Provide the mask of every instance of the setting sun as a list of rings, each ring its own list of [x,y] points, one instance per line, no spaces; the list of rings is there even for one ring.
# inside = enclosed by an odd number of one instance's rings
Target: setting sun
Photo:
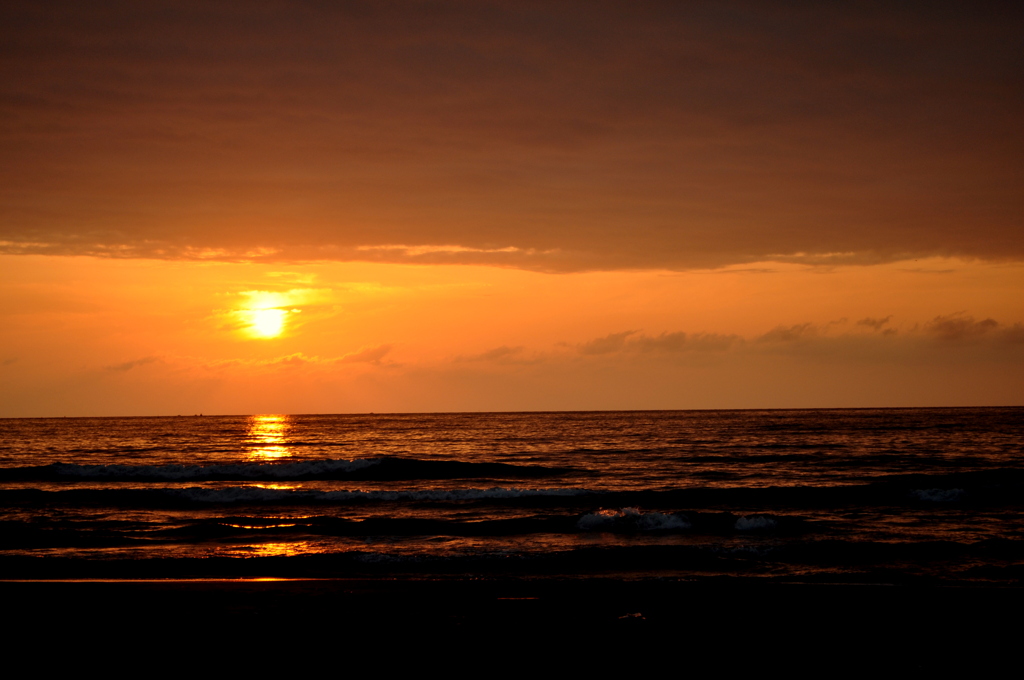
[[[278,336],[282,333],[286,317],[288,313],[286,310],[276,309],[261,309],[259,310],[253,310],[248,313],[251,320],[250,333],[256,337],[269,338]]]

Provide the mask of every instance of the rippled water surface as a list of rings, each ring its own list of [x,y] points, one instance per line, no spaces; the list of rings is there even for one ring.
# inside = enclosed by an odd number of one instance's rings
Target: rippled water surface
[[[414,573],[621,574],[691,577],[722,575],[865,581],[921,579],[1007,583],[1019,581],[1024,540],[1023,408],[925,409],[386,415],[334,415],[0,420],[0,569],[12,578],[26,571],[138,570],[172,576],[184,569],[221,575],[263,573],[371,574]]]

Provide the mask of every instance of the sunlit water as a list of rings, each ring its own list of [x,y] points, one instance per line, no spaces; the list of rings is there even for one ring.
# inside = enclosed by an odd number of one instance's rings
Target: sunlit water
[[[670,576],[688,578],[716,575],[771,577],[793,580],[1009,582],[1019,580],[1024,552],[1023,408],[991,409],[848,410],[200,417],[0,420],[0,576],[79,571],[138,570],[157,575],[310,574],[323,575],[466,574]]]

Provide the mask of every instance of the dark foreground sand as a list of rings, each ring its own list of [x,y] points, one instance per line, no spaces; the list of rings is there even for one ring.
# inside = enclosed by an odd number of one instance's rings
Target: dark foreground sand
[[[394,580],[9,581],[0,582],[5,621],[15,629],[7,644],[49,639],[91,650],[99,643],[110,650],[124,645],[157,653],[170,646],[187,655],[201,647],[221,659],[235,654],[251,663],[253,655],[314,654],[327,649],[412,664],[410,649],[454,655],[451,659],[500,658],[503,666],[558,662],[588,665],[674,659],[691,670],[783,668],[830,674],[842,670],[996,670],[1006,661],[1017,663],[1024,589],[1003,587],[938,587],[767,583],[739,578],[698,582],[650,579],[404,579]]]

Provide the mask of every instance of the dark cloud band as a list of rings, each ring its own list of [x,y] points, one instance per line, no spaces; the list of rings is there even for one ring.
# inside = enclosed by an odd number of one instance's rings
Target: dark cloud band
[[[131,257],[288,260],[323,259],[437,263],[480,263],[544,270],[702,267],[772,259],[869,263],[931,254],[1021,260],[1024,169],[1019,41],[1024,15],[1006,4],[937,5],[697,3],[280,3],[101,3],[5,3],[0,18],[2,93],[0,100],[0,251]]]

